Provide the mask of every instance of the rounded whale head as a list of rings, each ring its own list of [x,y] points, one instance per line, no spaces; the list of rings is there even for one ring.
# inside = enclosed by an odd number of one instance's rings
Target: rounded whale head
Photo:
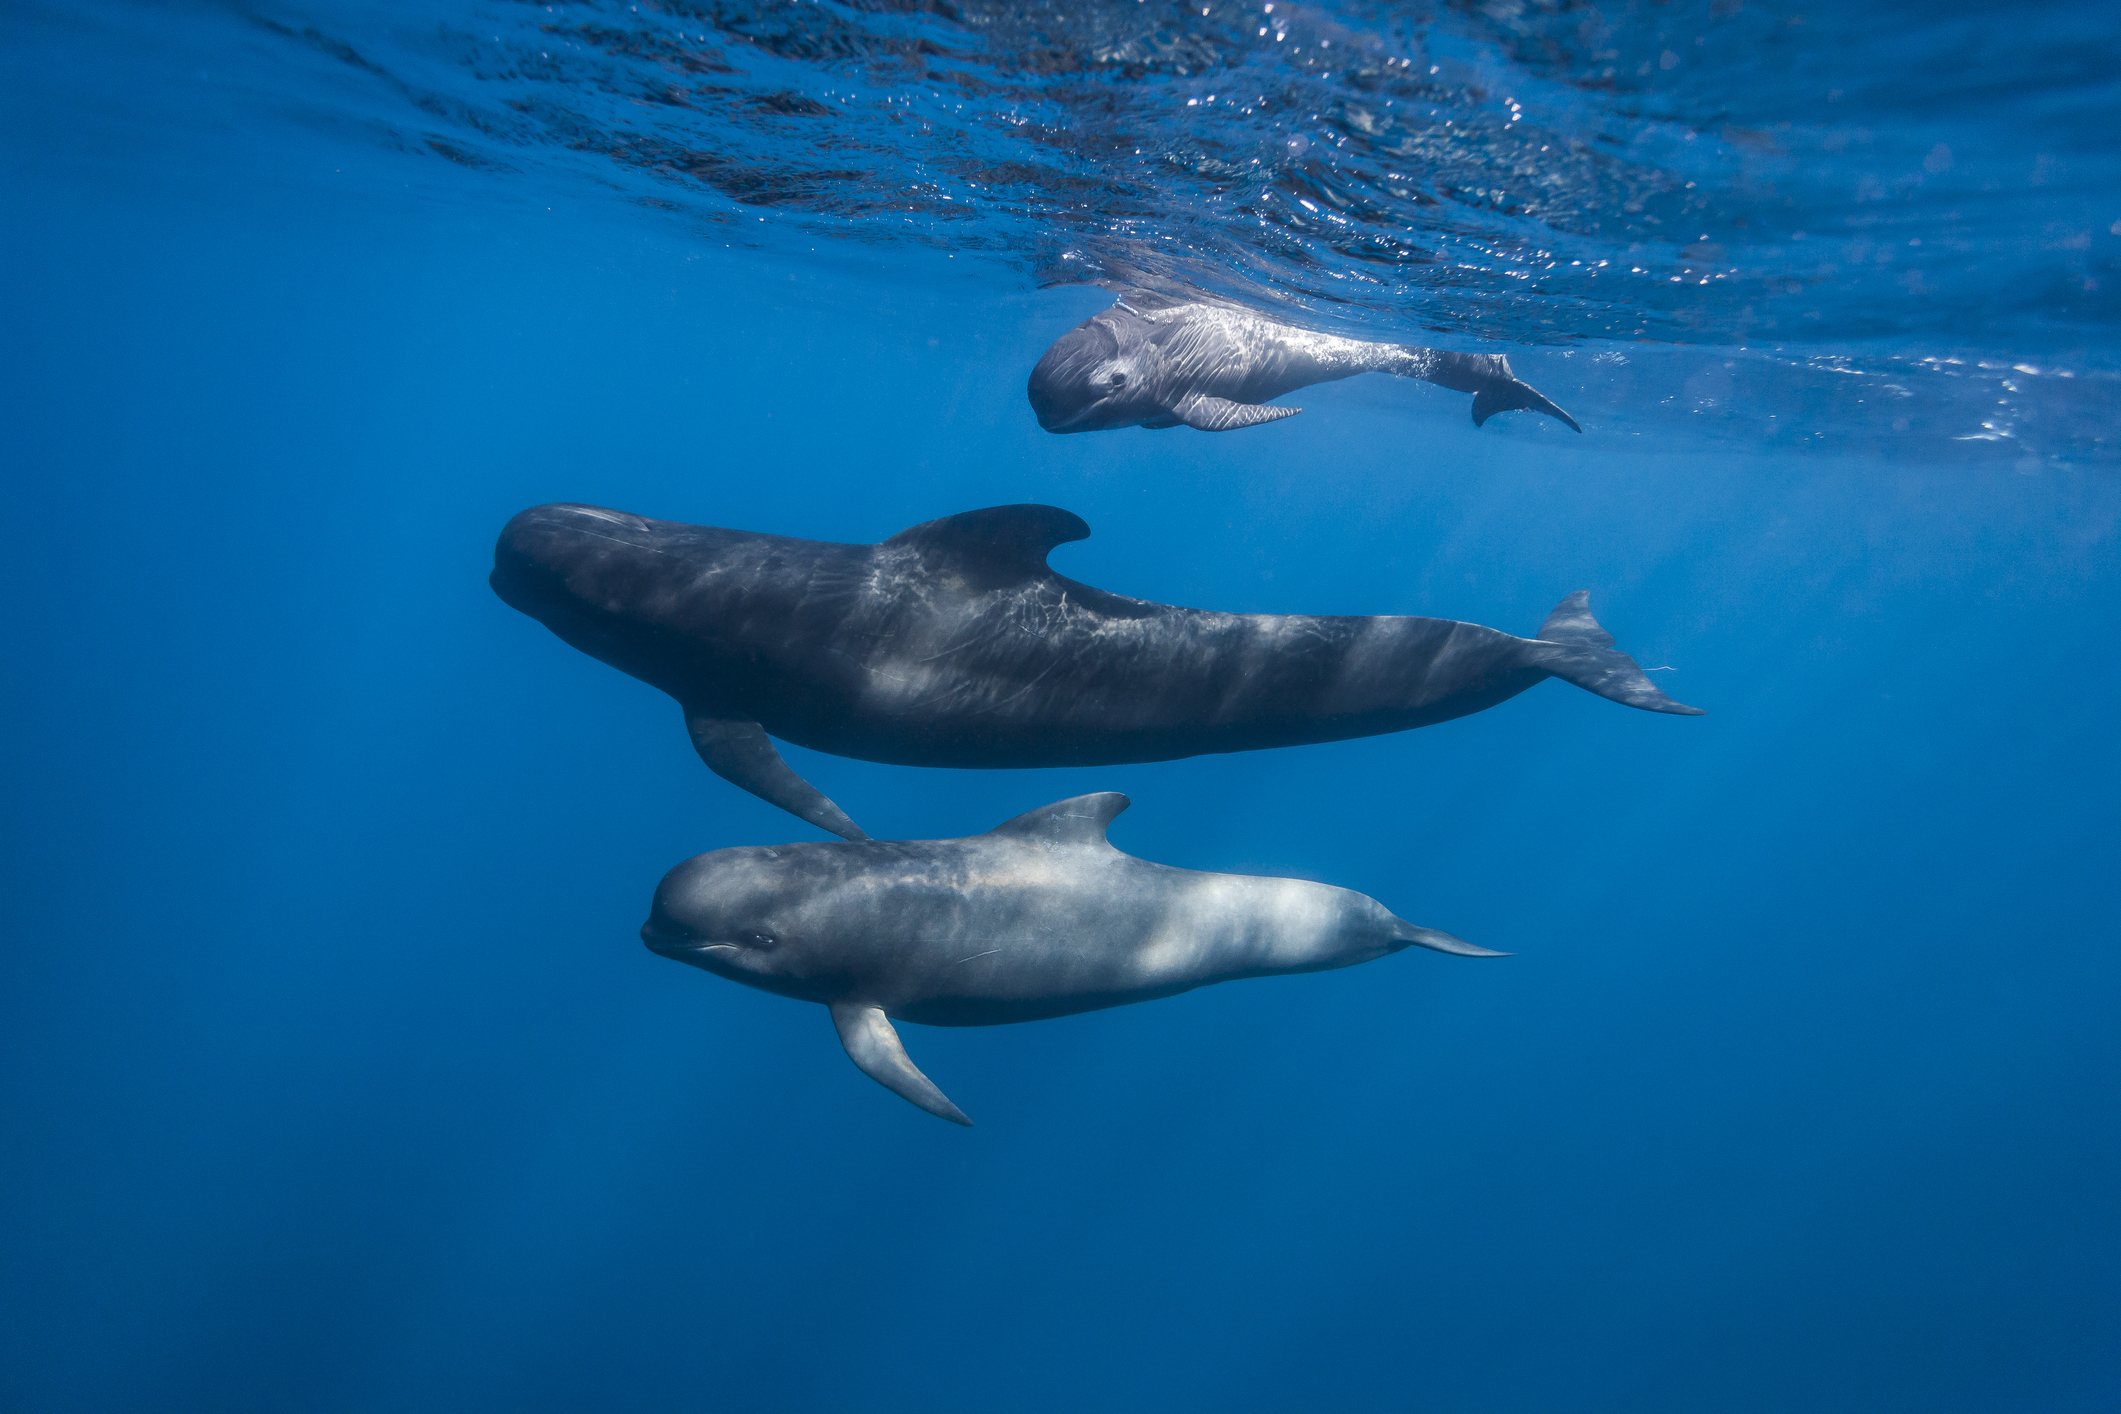
[[[656,953],[755,986],[802,995],[804,982],[824,971],[823,950],[802,907],[812,896],[803,859],[793,846],[729,848],[699,855],[676,866],[662,880],[640,934],[645,945]]]
[[[496,543],[489,584],[505,604],[537,620],[575,648],[678,696],[686,685],[682,675],[670,677],[667,659],[653,633],[642,628],[638,609],[644,598],[652,599],[660,582],[658,575],[670,536],[690,529],[614,510],[580,504],[549,504],[525,510],[508,521]]]
[[[587,505],[562,503],[535,506],[517,514],[504,527],[495,545],[494,568],[488,582],[508,605],[542,620],[559,606],[575,606],[579,597],[569,588],[569,580],[586,562],[616,546],[654,547],[658,523],[629,513]]]
[[[1042,428],[1058,433],[1104,430],[1132,425],[1166,414],[1155,388],[1145,348],[1125,348],[1103,315],[1084,322],[1055,342],[1035,365],[1027,385],[1027,395]]]

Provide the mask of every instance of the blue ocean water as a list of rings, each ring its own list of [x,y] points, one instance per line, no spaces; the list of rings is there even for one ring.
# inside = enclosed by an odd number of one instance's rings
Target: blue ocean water
[[[2121,211],[2115,19],[2094,7],[1735,4],[1217,5],[120,3],[4,9],[7,494],[6,985],[0,1022],[0,1406],[26,1410],[742,1410],[2099,1411],[2121,1400],[2117,659],[2121,630]],[[952,837],[1091,789],[1132,795],[1114,842],[1169,865],[1325,879],[1512,957],[1483,963],[1421,952],[1030,1026],[903,1030],[913,1055],[980,1127],[938,1124],[853,1071],[821,1012],[658,959],[635,936],[662,871],[704,849],[820,836],[701,768],[667,699],[567,647],[486,588],[493,536],[515,510],[554,499],[826,540],[869,541],[955,510],[1028,500],[1068,507],[1095,531],[1052,557],[1068,576],[1145,599],[1242,611],[1439,614],[1526,633],[1571,589],[1699,720],[1632,713],[1557,682],[1458,723],[1330,746],[1081,771],[914,771],[786,749],[792,765],[881,836]],[[1303,417],[1237,434],[1044,434],[1022,393],[1038,353],[1126,282],[1209,287],[1325,329],[1496,351],[1583,421],[1468,420],[1463,396],[1383,377],[1306,389]]]

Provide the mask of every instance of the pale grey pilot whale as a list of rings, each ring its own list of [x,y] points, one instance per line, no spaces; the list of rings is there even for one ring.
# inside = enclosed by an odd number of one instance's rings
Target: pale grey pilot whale
[[[1306,386],[1374,371],[1415,378],[1474,395],[1471,414],[1476,427],[1498,412],[1527,408],[1550,416],[1581,432],[1574,418],[1514,375],[1505,356],[1462,353],[1345,338],[1306,330],[1237,306],[1133,292],[1057,340],[1039,360],[1028,380],[1027,394],[1042,428],[1059,434],[1136,426],[1157,430],[1182,425],[1205,431],[1235,430],[1295,415],[1301,408],[1268,405],[1270,400]]]
[[[1341,740],[1426,726],[1493,706],[1553,676],[1644,711],[1700,715],[1661,693],[1590,615],[1584,592],[1567,596],[1530,640],[1469,623],[1425,617],[1275,616],[1194,610],[1126,598],[1058,576],[1045,563],[1050,548],[1089,536],[1085,522],[1060,508],[1024,504],[973,511],[914,526],[875,546],[819,542],[663,521],[582,505],[544,505],[517,514],[500,533],[490,583],[499,596],[577,648],[670,694],[681,706],[696,750],[715,773],[818,826],[852,840],[867,837],[838,807],[784,764],[768,735],[820,751],[890,764],[982,768],[1109,765]]]
[[[971,1122],[909,1059],[891,1021],[978,1027],[1042,1019],[1166,997],[1216,982],[1332,969],[1362,963],[1413,945],[1469,956],[1501,956],[1443,932],[1406,922],[1362,893],[1298,879],[1204,873],[1159,865],[1127,855],[1108,843],[1106,827],[1130,802],[1120,793],[1101,793],[1064,800],[1015,818],[982,835],[952,840],[829,842],[722,849],[686,860],[663,878],[641,936],[649,949],[757,989],[827,1005],[849,1057],[869,1076],[926,1111],[963,1125]]]

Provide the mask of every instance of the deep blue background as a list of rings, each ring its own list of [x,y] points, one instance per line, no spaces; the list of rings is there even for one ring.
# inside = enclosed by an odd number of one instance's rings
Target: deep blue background
[[[1093,289],[1027,293],[938,255],[903,255],[889,274],[772,262],[583,207],[386,197],[259,140],[236,152],[179,134],[130,154],[17,126],[4,227],[6,380],[5,994],[0,994],[0,1403],[27,1410],[729,1409],[2110,1410],[2121,1396],[2116,884],[2121,492],[2110,472],[1763,457],[1632,434],[1628,407],[1556,352],[1519,360],[1590,429],[1507,417],[1476,433],[1454,394],[1378,379],[1307,391],[1304,418],[1237,436],[1041,434],[1020,391],[1038,351],[1105,298]],[[1068,506],[1096,535],[1054,555],[1062,573],[1140,597],[1238,610],[1440,613],[1526,633],[1572,588],[1702,720],[1634,714],[1554,682],[1478,718],[1377,741],[1102,771],[918,772],[788,751],[795,766],[879,835],[961,835],[1078,791],[1130,792],[1115,843],[1171,865],[1325,878],[1514,957],[1487,964],[1415,952],[1342,973],[1245,983],[1085,1018],[976,1032],[905,1028],[912,1055],[981,1126],[940,1125],[856,1074],[822,1014],[654,958],[634,937],[661,872],[705,848],[815,835],[700,768],[670,702],[567,648],[486,590],[491,538],[511,512],[552,498],[825,539],[873,540],[937,514],[1023,499]]]

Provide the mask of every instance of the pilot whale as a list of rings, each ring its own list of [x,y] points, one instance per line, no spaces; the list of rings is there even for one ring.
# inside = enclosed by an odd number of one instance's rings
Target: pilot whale
[[[1574,418],[1514,375],[1505,356],[1460,353],[1338,337],[1299,328],[1241,307],[1134,292],[1076,327],[1046,350],[1030,375],[1026,392],[1042,428],[1060,434],[1137,426],[1157,430],[1182,425],[1205,431],[1229,431],[1295,416],[1301,408],[1268,405],[1270,400],[1304,387],[1376,370],[1474,394],[1471,412],[1476,427],[1498,412],[1522,408],[1544,413],[1581,432]]]
[[[577,648],[668,693],[680,704],[696,751],[716,774],[846,839],[867,838],[845,813],[785,764],[768,735],[828,753],[891,764],[983,768],[1107,765],[1341,740],[1419,727],[1480,711],[1554,676],[1636,709],[1699,715],[1661,693],[1591,616],[1583,591],[1565,598],[1531,640],[1436,617],[1255,616],[1187,609],[1126,598],[1055,575],[1045,561],[1051,547],[1089,536],[1083,520],[1054,506],[1020,505],[977,510],[917,525],[875,545],[828,543],[661,521],[601,508],[559,504],[522,511],[500,533],[490,583],[500,597]]]
[[[1361,893],[1305,880],[1205,873],[1159,865],[1127,855],[1108,843],[1107,826],[1130,802],[1124,794],[1099,793],[1053,803],[970,838],[933,841],[826,842],[717,850],[685,861],[663,878],[640,936],[652,951],[758,989],[827,1006],[849,1057],[866,1074],[927,1112],[966,1126],[971,1122],[910,1060],[891,1022],[972,1027],[1036,1020],[1167,997],[1215,982],[1343,968],[1415,945],[1467,956],[1501,956],[1443,932],[1406,922]]]

